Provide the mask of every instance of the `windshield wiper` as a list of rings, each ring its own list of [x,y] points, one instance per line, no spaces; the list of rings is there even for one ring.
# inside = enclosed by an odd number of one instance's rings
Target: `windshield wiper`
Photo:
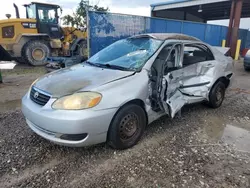
[[[89,65],[97,67],[101,67],[99,64],[93,63],[89,61],[87,61],[83,62]]]
[[[128,68],[117,65],[107,64],[98,64],[98,65],[109,68],[114,69],[125,71],[133,71],[133,69]]]
[[[106,68],[115,69],[125,71],[134,71],[136,70],[124,67],[117,65],[108,64],[94,63],[87,61],[84,62],[92,66]]]

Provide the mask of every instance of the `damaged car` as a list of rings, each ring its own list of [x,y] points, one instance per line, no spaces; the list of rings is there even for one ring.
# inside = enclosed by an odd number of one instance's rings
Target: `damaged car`
[[[244,68],[246,71],[250,71],[250,50],[248,50],[244,58]]]
[[[124,149],[134,146],[142,136],[147,125],[162,116],[168,114],[172,119],[181,110],[184,105],[200,102],[206,102],[213,108],[220,107],[224,99],[226,90],[229,86],[232,76],[233,60],[222,53],[217,49],[193,37],[180,34],[142,34],[118,41],[105,48],[83,63],[53,72],[43,76],[34,82],[22,100],[22,111],[30,128],[36,133],[46,139],[58,144],[77,147],[86,146],[106,142],[112,147],[118,149]]]

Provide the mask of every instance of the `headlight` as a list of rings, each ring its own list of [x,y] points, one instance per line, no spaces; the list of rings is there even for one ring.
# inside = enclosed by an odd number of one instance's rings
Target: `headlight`
[[[56,109],[65,110],[77,110],[91,108],[95,106],[100,102],[102,97],[101,94],[94,92],[83,92],[79,93],[76,93],[72,95],[63,97],[57,100],[52,104],[52,108]]]

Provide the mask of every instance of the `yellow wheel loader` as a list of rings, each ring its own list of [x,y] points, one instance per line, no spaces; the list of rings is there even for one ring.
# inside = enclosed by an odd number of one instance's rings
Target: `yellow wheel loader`
[[[87,56],[86,33],[74,28],[61,28],[59,24],[59,11],[63,9],[58,5],[42,3],[32,2],[31,4],[25,5],[26,9],[26,18],[24,19],[20,18],[19,13],[18,7],[14,4],[16,12],[16,19],[10,19],[11,15],[6,15],[9,19],[4,20],[0,20],[0,45],[3,47],[0,47],[0,61],[14,60],[18,62],[26,62],[32,65],[37,66],[46,64],[47,57],[60,56],[64,56],[69,54],[69,50],[74,51],[79,54],[83,56]],[[73,44],[73,48],[69,46]]]

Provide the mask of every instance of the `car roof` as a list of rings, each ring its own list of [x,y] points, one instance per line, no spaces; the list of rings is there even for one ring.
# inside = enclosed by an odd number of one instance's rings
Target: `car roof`
[[[146,33],[148,34],[144,34],[136,35],[130,38],[140,38],[147,37],[156,39],[161,40],[184,40],[193,41],[197,41],[201,42],[202,41],[197,38],[190,36],[178,33]]]

